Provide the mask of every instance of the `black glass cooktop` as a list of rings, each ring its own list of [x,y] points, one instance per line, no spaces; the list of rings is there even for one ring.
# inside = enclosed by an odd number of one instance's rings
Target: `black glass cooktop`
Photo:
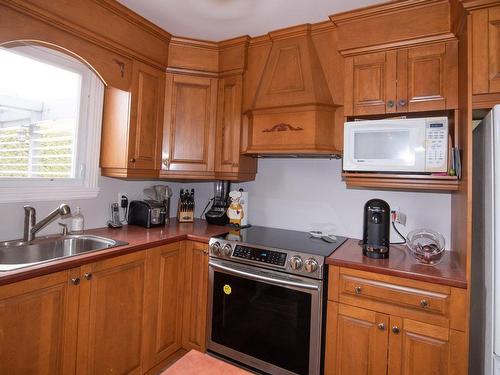
[[[237,241],[245,244],[249,246],[258,246],[299,252],[326,257],[333,253],[339,246],[346,241],[347,237],[335,236],[337,241],[330,243],[324,241],[324,240],[312,237],[309,233],[305,232],[255,226],[239,230],[231,230],[229,233],[218,236],[217,237],[232,241]]]

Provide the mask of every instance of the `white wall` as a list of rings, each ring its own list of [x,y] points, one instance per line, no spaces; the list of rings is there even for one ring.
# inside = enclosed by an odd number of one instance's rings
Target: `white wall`
[[[144,199],[142,192],[143,188],[156,184],[168,184],[174,191],[175,198],[179,195],[180,183],[176,183],[161,181],[126,181],[104,177],[100,177],[99,182],[100,192],[97,198],[91,199],[69,200],[64,201],[30,202],[12,203],[0,204],[0,240],[4,240],[21,238],[23,234],[24,216],[23,205],[30,205],[36,208],[38,221],[43,218],[61,203],[68,203],[73,211],[80,206],[85,219],[85,229],[104,227],[110,218],[110,204],[117,201],[118,193],[126,193],[129,200]],[[56,223],[62,220],[57,220],[38,233],[42,234],[57,233],[61,230]],[[171,215],[175,215],[175,210],[171,210]],[[176,198],[174,201],[176,205]]]
[[[380,198],[386,200],[393,209],[399,207],[407,216],[407,225],[399,230],[405,235],[411,230],[419,228],[430,228],[440,232],[445,236],[448,249],[450,242],[451,220],[451,193],[436,193],[381,191],[358,189],[347,189],[345,184],[341,179],[341,160],[309,159],[259,159],[258,172],[256,181],[240,184],[232,184],[233,189],[241,187],[249,192],[249,223],[256,225],[306,231],[316,229],[355,238],[362,238],[363,205],[371,198]],[[196,212],[199,216],[209,197],[213,196],[213,183],[183,184],[183,187],[195,187],[197,204]],[[395,233],[391,233],[391,241],[399,241]]]

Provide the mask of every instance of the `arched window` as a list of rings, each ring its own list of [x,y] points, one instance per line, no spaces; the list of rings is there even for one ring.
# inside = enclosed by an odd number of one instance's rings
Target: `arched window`
[[[45,47],[37,46],[22,46],[11,48],[0,48],[0,202],[71,199],[96,197],[99,190],[97,184],[104,85],[90,68],[73,57]]]

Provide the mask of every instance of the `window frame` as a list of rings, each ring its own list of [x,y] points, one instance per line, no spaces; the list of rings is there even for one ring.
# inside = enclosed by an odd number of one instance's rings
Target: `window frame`
[[[81,74],[81,87],[78,125],[76,139],[76,153],[74,161],[75,177],[58,179],[44,178],[0,178],[0,203],[35,201],[49,201],[65,199],[85,199],[97,197],[100,190],[98,185],[99,173],[99,160],[104,94],[104,84],[91,68],[69,55],[43,46],[23,46],[12,48],[15,52],[33,59]],[[29,186],[24,185],[29,181]]]

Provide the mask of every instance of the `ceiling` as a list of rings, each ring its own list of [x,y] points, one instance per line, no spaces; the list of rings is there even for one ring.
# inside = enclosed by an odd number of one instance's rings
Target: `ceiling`
[[[378,3],[385,2],[380,0],[117,0],[121,3],[162,28],[174,35],[214,41],[220,41],[243,35],[258,36],[273,30],[304,23],[312,23],[327,20],[329,15]]]

